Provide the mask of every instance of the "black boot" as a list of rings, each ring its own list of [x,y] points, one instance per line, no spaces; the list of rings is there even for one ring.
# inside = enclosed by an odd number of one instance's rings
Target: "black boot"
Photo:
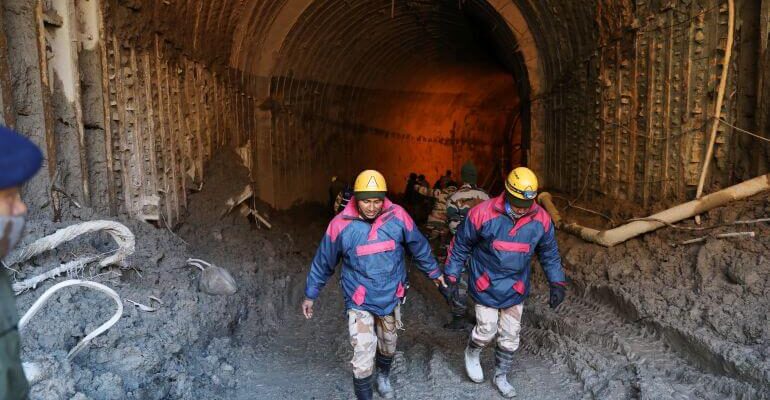
[[[452,320],[448,323],[443,326],[445,329],[453,331],[461,331],[467,329],[467,321],[464,315],[460,315],[452,314]]]
[[[495,352],[495,357],[496,365],[494,379],[494,383],[503,397],[510,398],[516,396],[516,390],[508,381],[507,375],[511,369],[513,360],[513,354],[515,353],[499,348],[501,347],[496,347]]]
[[[354,378],[354,389],[357,400],[373,400],[372,375],[364,378]]]
[[[377,376],[376,380],[377,384],[377,389],[381,397],[388,399],[394,398],[394,391],[391,385],[389,377],[390,372],[393,360],[393,356],[385,356],[377,352],[376,357]]]

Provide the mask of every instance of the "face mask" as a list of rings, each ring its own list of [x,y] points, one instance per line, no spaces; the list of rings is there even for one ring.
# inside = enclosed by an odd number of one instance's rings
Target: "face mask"
[[[527,210],[521,213],[518,212],[512,207],[510,205],[507,201],[505,205],[505,210],[508,215],[514,220],[517,220],[527,214]]]
[[[21,238],[26,219],[24,215],[19,216],[0,216],[0,259],[4,258],[18,243]]]

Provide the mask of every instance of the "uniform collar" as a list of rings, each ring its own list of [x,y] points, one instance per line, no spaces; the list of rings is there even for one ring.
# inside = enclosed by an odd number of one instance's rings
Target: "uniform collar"
[[[361,217],[358,210],[356,201],[355,196],[352,196],[349,201],[342,213],[343,218],[353,220],[360,220],[368,222]],[[379,219],[385,214],[389,212],[393,209],[394,205],[387,197],[385,197],[382,211],[379,215],[375,220]]]
[[[505,198],[505,193],[503,193],[494,199],[493,207],[497,213],[509,216],[508,212],[506,211],[507,207],[507,202]],[[522,217],[528,215],[535,213],[537,210],[538,205],[534,201],[532,205],[526,213],[522,215]]]

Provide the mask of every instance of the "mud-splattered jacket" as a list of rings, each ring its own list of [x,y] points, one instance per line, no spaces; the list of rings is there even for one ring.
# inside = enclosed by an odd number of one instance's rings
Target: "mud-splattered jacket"
[[[484,306],[501,309],[522,303],[529,293],[530,285],[530,267],[532,256],[536,253],[548,281],[552,284],[564,285],[565,278],[555,236],[555,229],[547,212],[535,202],[527,213],[515,222],[505,211],[505,203],[504,194],[486,201],[471,209],[465,221],[458,227],[458,231],[449,248],[444,272],[448,280],[456,282],[466,261],[470,256],[468,291],[476,301]]]
[[[404,209],[385,198],[382,214],[371,223],[360,218],[354,197],[344,210],[331,221],[312,262],[306,281],[305,296],[310,299],[316,299],[329,278],[333,275],[337,263],[342,259],[342,267],[340,281],[347,309],[357,309],[371,312],[379,316],[389,315],[405,294],[406,271],[404,246],[407,246],[419,269],[431,279],[439,277],[441,272],[432,254],[427,240],[416,227],[412,219]]]
[[[460,224],[466,217],[470,209],[484,201],[488,200],[489,196],[486,192],[479,188],[469,184],[463,184],[456,192],[448,197],[446,210],[447,216],[447,222],[452,234],[456,234],[457,229]]]

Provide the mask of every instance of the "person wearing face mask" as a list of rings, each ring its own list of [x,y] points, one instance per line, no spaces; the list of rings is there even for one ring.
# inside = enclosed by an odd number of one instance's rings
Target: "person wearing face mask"
[[[307,278],[302,311],[307,320],[312,318],[314,302],[333,273],[337,264],[342,259],[340,279],[348,320],[350,339],[354,352],[352,362],[354,377],[354,388],[357,399],[373,399],[372,379],[376,365],[377,373],[377,390],[383,398],[394,398],[394,392],[389,379],[390,371],[396,349],[397,329],[400,325],[400,305],[405,296],[407,273],[404,260],[406,249],[410,252],[420,271],[433,280],[436,285],[445,285],[443,276],[432,254],[428,241],[419,231],[410,215],[401,207],[393,203],[386,197],[387,187],[384,177],[377,171],[365,170],[355,180],[353,197],[344,210],[333,219],[329,225],[312,262]]]
[[[497,337],[497,345],[495,351],[496,366],[494,374],[494,384],[505,398],[516,396],[516,391],[506,378],[513,364],[513,354],[518,349],[523,303],[529,293],[530,285],[530,263],[533,255],[537,255],[550,287],[549,306],[554,309],[564,300],[566,281],[555,236],[555,228],[548,213],[534,201],[537,195],[538,183],[536,175],[528,168],[520,167],[513,170],[506,179],[505,192],[497,197],[486,201],[471,209],[466,218],[459,226],[455,237],[450,246],[444,272],[450,289],[456,285],[463,267],[468,259],[469,277],[468,281],[469,293],[475,302],[476,324],[472,331],[464,354],[466,372],[471,380],[478,383],[483,382],[484,376],[480,363],[480,352]]]
[[[9,253],[20,240],[24,225],[27,208],[20,198],[20,186],[32,177],[40,168],[42,161],[42,155],[39,149],[27,139],[0,125],[0,262]],[[29,390],[29,386],[24,374],[20,358],[20,340],[17,325],[19,319],[15,303],[15,298],[6,268],[0,266],[0,399],[8,400],[25,399]]]

